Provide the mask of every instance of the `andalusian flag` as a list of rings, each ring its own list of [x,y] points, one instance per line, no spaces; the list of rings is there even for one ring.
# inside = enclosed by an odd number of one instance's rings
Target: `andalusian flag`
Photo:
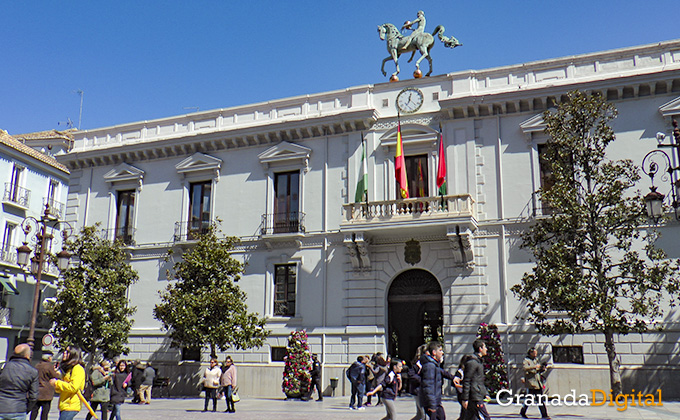
[[[395,171],[396,181],[398,185],[400,194],[403,199],[409,198],[407,177],[405,165],[405,159],[403,153],[403,146],[402,141],[400,121],[398,116],[397,146],[395,158]]]
[[[368,182],[367,173],[367,167],[366,150],[364,138],[362,132],[362,153],[360,170],[357,183],[355,195],[355,203],[359,203],[361,202],[368,201],[368,195],[367,186]]]
[[[447,172],[446,167],[446,163],[441,125],[440,125],[439,129],[440,133],[440,138],[438,156],[438,162],[436,183],[440,195],[443,196],[447,194],[446,175]]]

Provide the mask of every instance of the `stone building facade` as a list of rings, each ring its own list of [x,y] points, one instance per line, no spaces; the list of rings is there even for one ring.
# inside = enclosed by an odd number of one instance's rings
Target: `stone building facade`
[[[639,164],[645,153],[655,147],[654,133],[670,131],[672,117],[680,112],[680,40],[484,70],[458,72],[433,77],[370,85],[73,133],[73,150],[58,158],[71,172],[66,218],[79,226],[100,222],[110,237],[125,240],[140,281],[129,290],[130,303],[138,308],[131,338],[132,358],[151,359],[172,381],[172,393],[192,391],[198,366],[187,349],[172,348],[151,311],[167,281],[164,254],[191,246],[193,235],[217,217],[223,221],[222,230],[243,240],[233,255],[248,264],[239,285],[248,295],[249,309],[267,317],[272,334],[263,348],[230,353],[241,370],[241,391],[248,395],[281,396],[282,350],[292,329],[307,329],[312,350],[320,355],[324,368],[324,387],[336,376],[345,390],[343,370],[358,355],[383,351],[409,359],[418,343],[437,336],[445,342],[447,366],[453,365],[469,351],[480,322],[495,323],[500,328],[515,387],[516,367],[531,344],[556,360],[549,382],[554,391],[608,389],[608,367],[602,338],[595,335],[541,337],[520,318],[524,307],[508,290],[533,266],[530,256],[519,248],[519,236],[542,212],[534,194],[541,184],[540,151],[546,138],[541,114],[575,89],[599,93],[617,106],[620,114],[613,124],[618,139],[611,148],[611,158],[629,158]],[[668,387],[664,395],[680,395],[669,380],[676,372],[679,331],[675,313],[669,312],[662,333],[618,337],[618,347],[627,388]],[[399,117],[413,199],[399,200],[393,174],[398,121],[395,99],[406,89],[424,100],[416,111]],[[367,151],[368,203],[354,203],[358,175],[361,169],[362,138]],[[448,192],[438,196],[436,182],[440,126],[446,154]],[[680,256],[677,221],[663,225],[661,244],[672,258]]]

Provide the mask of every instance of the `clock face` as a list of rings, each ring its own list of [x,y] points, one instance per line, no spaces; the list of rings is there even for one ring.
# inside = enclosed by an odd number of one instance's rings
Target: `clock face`
[[[423,93],[419,89],[415,88],[404,88],[397,96],[396,105],[399,111],[403,113],[414,113],[422,106],[423,102]]]

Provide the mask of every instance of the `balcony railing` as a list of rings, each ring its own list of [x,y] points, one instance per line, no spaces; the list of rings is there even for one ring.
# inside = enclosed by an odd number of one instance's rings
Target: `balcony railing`
[[[7,249],[0,250],[0,261],[7,263],[14,264],[18,263],[17,262],[17,254],[16,247],[10,247]]]
[[[3,198],[3,202],[11,203],[20,206],[24,208],[28,208],[30,199],[30,190],[16,185],[12,183],[5,183],[5,188]]]
[[[11,322],[11,309],[6,307],[0,307],[0,326],[8,326],[12,325]]]
[[[399,200],[375,201],[367,203],[353,203],[344,205],[345,220],[342,224],[363,223],[384,223],[417,220],[442,219],[465,217],[474,218],[473,200],[470,195],[448,195],[450,196],[423,197]]]
[[[179,242],[192,241],[197,240],[199,236],[208,232],[213,222],[211,221],[190,221],[186,222],[175,222],[174,241]]]
[[[64,204],[53,199],[45,198],[43,200],[43,207],[48,206],[48,215],[53,218],[57,220],[63,220],[64,210],[65,212],[65,206]]]
[[[129,246],[133,246],[136,244],[135,239],[136,229],[128,226],[125,226],[116,228],[104,230],[103,233],[105,239],[110,240],[117,240],[121,241],[124,245]]]
[[[262,215],[261,235],[266,235],[290,233],[304,233],[305,229],[304,220],[305,214],[301,212],[292,212],[288,213],[282,213],[266,214]]]

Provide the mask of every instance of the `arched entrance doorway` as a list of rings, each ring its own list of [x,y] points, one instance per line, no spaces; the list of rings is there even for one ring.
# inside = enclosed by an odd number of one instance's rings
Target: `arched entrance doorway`
[[[432,340],[443,341],[443,319],[442,292],[438,280],[426,270],[412,269],[402,273],[395,278],[390,287],[388,293],[388,350],[389,354],[408,361],[414,356],[418,346]]]

